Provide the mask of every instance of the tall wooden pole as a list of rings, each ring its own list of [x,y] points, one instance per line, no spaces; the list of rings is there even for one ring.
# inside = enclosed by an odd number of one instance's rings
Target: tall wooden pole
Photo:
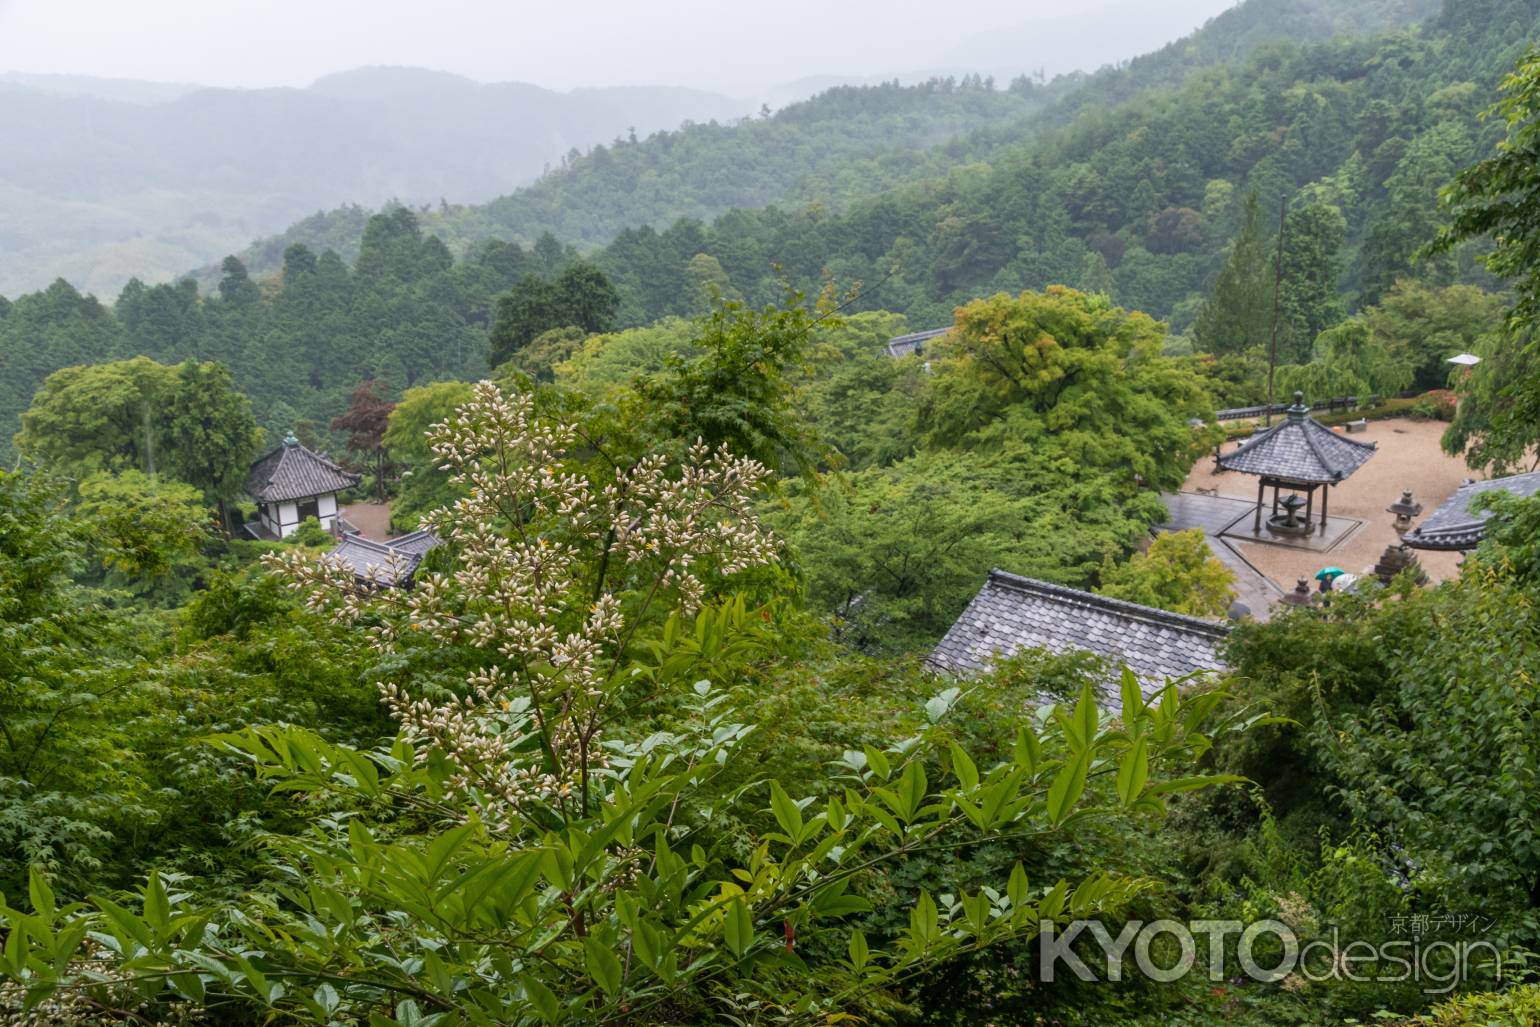
[[[1281,311],[1281,292],[1282,262],[1284,254],[1287,198],[1281,195],[1278,247],[1275,267],[1274,300],[1269,351],[1265,426],[1271,427],[1271,416],[1274,403],[1274,374],[1276,366],[1276,353]]]

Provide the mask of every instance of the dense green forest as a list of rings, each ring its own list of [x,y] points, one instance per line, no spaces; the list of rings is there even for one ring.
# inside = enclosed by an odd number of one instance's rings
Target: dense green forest
[[[717,258],[733,287],[757,300],[773,289],[772,264],[806,287],[831,274],[838,281],[867,283],[869,306],[903,311],[917,324],[946,324],[954,306],[976,295],[1061,282],[1110,293],[1116,301],[1169,319],[1178,333],[1190,325],[1245,217],[1247,195],[1257,192],[1273,225],[1280,196],[1296,211],[1325,206],[1338,214],[1315,219],[1301,245],[1316,245],[1341,271],[1339,286],[1349,304],[1375,300],[1397,275],[1409,273],[1416,250],[1436,226],[1437,191],[1456,170],[1490,147],[1499,126],[1477,120],[1500,79],[1535,33],[1536,4],[1501,1],[1453,6],[1419,28],[1385,38],[1266,48],[1238,64],[1202,73],[1176,90],[1144,93],[1110,110],[1091,109],[1022,150],[852,204],[848,212],[787,208],[729,212],[708,224],[682,220],[664,231],[630,229],[592,258],[611,275],[622,295],[622,321],[645,322],[678,310],[678,279],[697,252]],[[1473,272],[1455,257],[1425,272],[1446,278]]]
[[[1025,651],[968,680],[941,675],[922,662],[992,566],[1208,619],[1224,615],[1233,578],[1196,533],[1150,536],[1168,492],[1224,438],[1214,407],[1259,398],[1276,301],[1283,388],[1389,397],[1417,415],[1453,417],[1444,445],[1481,470],[1528,466],[1540,437],[1540,241],[1540,1],[1447,2],[1426,24],[1366,38],[1253,45],[1257,0],[1228,14],[1232,45],[1178,49],[1079,83],[990,94],[982,81],[829,93],[849,110],[1038,103],[1030,145],[824,210],[768,207],[626,231],[597,251],[551,232],[454,251],[408,206],[364,214],[355,258],[291,241],[272,272],[227,258],[207,296],[193,283],[127,286],[111,307],[63,282],[0,304],[0,416],[17,429],[0,473],[0,1023],[233,1025],[1032,1024],[1047,1027],[1530,1026],[1540,1021],[1540,688],[1540,498],[1496,500],[1486,539],[1442,585],[1402,576],[1236,626],[1222,646],[1227,672],[1148,682],[1089,653]],[[281,544],[243,539],[245,468],[291,429],[365,476],[346,499],[389,498],[394,525],[438,537],[409,588],[383,587],[322,556],[336,541],[313,521]],[[1217,946],[1229,967],[1290,961],[1283,934],[1240,930],[1263,920],[1328,953],[1291,976],[1207,972],[1207,953],[1128,926],[1237,922]],[[1058,933],[1089,919],[1157,970],[1192,962],[1175,980],[1098,963],[1092,936]],[[1412,946],[1428,976],[1355,975],[1351,944]],[[1347,6],[1319,30],[1400,24],[1414,5]],[[911,327],[950,326],[918,356],[888,357],[882,343]],[[1432,956],[1438,944],[1480,940],[1458,974]],[[1097,977],[1042,973],[1058,952],[1084,956]],[[1448,403],[1448,356],[1483,355]]]
[[[989,292],[1067,283],[1167,320],[1178,334],[1190,328],[1246,221],[1250,193],[1263,198],[1263,225],[1271,238],[1280,193],[1299,217],[1296,253],[1315,247],[1315,267],[1298,268],[1351,308],[1374,300],[1412,267],[1413,254],[1436,227],[1437,188],[1490,144],[1497,125],[1475,120],[1533,28],[1538,6],[1526,0],[1493,0],[1480,10],[1461,4],[1417,29],[1378,39],[1246,49],[1265,4],[1243,5],[1208,25],[1191,42],[1084,84],[1092,92],[1150,82],[1111,109],[1092,105],[1020,150],[985,145],[993,163],[968,162],[948,174],[855,201],[843,214],[822,206],[736,209],[708,223],[686,218],[663,229],[632,227],[588,258],[606,273],[621,298],[613,319],[621,327],[699,313],[709,287],[759,304],[779,297],[783,278],[814,294],[829,276],[841,287],[865,284],[855,307],[904,313],[914,328],[948,324],[956,305]],[[161,360],[218,359],[231,366],[267,425],[329,418],[357,380],[378,376],[398,388],[484,369],[495,298],[527,275],[553,277],[575,259],[571,239],[547,233],[528,246],[491,239],[459,259],[406,208],[375,218],[356,208],[320,240],[344,248],[360,233],[353,265],[316,247],[285,250],[276,275],[216,275],[207,301],[190,285],[128,286],[111,311],[62,282],[7,304],[14,313],[0,321],[0,424],[13,424],[47,371],[72,363],[141,353]],[[968,83],[911,88],[845,89],[739,129],[701,127],[678,135],[678,169],[698,167],[708,139],[758,139],[768,153],[804,118],[812,153],[828,135],[932,134],[948,117],[1026,107],[1026,99]],[[587,164],[508,201],[580,181],[590,196],[616,198],[609,218],[630,210]],[[1435,282],[1489,282],[1464,252],[1415,271]],[[825,183],[834,193],[870,180],[849,151],[834,145]],[[755,173],[707,159],[696,182],[756,182]],[[667,136],[604,152],[647,162],[671,144]],[[1303,361],[1322,320],[1305,318],[1293,339],[1293,354]],[[826,166],[791,147],[783,169]],[[1250,56],[1204,71],[1231,49]],[[941,148],[936,167],[970,157]],[[1280,9],[1287,16],[1318,9],[1300,3]],[[1402,16],[1416,5],[1372,7]]]

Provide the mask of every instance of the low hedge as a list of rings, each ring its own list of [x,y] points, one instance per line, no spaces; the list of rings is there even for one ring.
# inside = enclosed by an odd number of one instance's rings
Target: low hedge
[[[1402,417],[1417,419],[1430,419],[1447,420],[1447,418],[1428,414],[1430,407],[1442,410],[1441,406],[1431,402],[1426,395],[1381,399],[1372,406],[1353,411],[1340,411],[1324,413],[1314,418],[1327,427],[1345,424],[1359,419],[1378,420]],[[1247,437],[1262,425],[1260,421],[1225,422],[1226,441],[1233,441]],[[1275,423],[1284,415],[1276,415]]]

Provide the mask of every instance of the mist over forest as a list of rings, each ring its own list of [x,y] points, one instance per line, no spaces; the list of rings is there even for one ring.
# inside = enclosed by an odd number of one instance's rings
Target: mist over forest
[[[1540,1022],[1540,342],[1540,0],[1201,0],[1056,11],[963,0],[944,25],[885,8],[854,44],[850,11],[708,11],[701,0],[577,11],[480,11],[488,38],[467,38],[460,9],[349,19],[346,3],[286,30],[290,0],[226,39],[234,13],[187,5],[148,50],[114,10],[0,2],[0,32],[32,33],[16,71],[0,49],[0,1026],[300,1024],[387,1027],[679,1024],[1115,1027],[1529,1027]],[[420,54],[277,87],[326,56]],[[563,89],[461,74],[503,54]]]

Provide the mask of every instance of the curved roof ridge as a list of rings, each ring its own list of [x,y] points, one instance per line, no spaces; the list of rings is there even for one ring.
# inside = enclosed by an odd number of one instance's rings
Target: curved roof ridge
[[[286,442],[253,463],[245,483],[245,491],[260,502],[280,502],[338,492],[358,484],[362,479],[362,475],[346,471],[340,465],[296,442]]]
[[[1352,474],[1377,450],[1377,443],[1359,441],[1337,434],[1304,413],[1297,418],[1292,416],[1258,433],[1234,451],[1219,457],[1219,466],[1223,469],[1292,481],[1325,484],[1336,484]]]
[[[1016,574],[996,568],[990,572],[989,580],[999,582],[1009,586],[1045,593],[1065,600],[1103,608],[1158,624],[1211,634],[1216,638],[1225,638],[1230,630],[1221,623],[1066,586]]]

